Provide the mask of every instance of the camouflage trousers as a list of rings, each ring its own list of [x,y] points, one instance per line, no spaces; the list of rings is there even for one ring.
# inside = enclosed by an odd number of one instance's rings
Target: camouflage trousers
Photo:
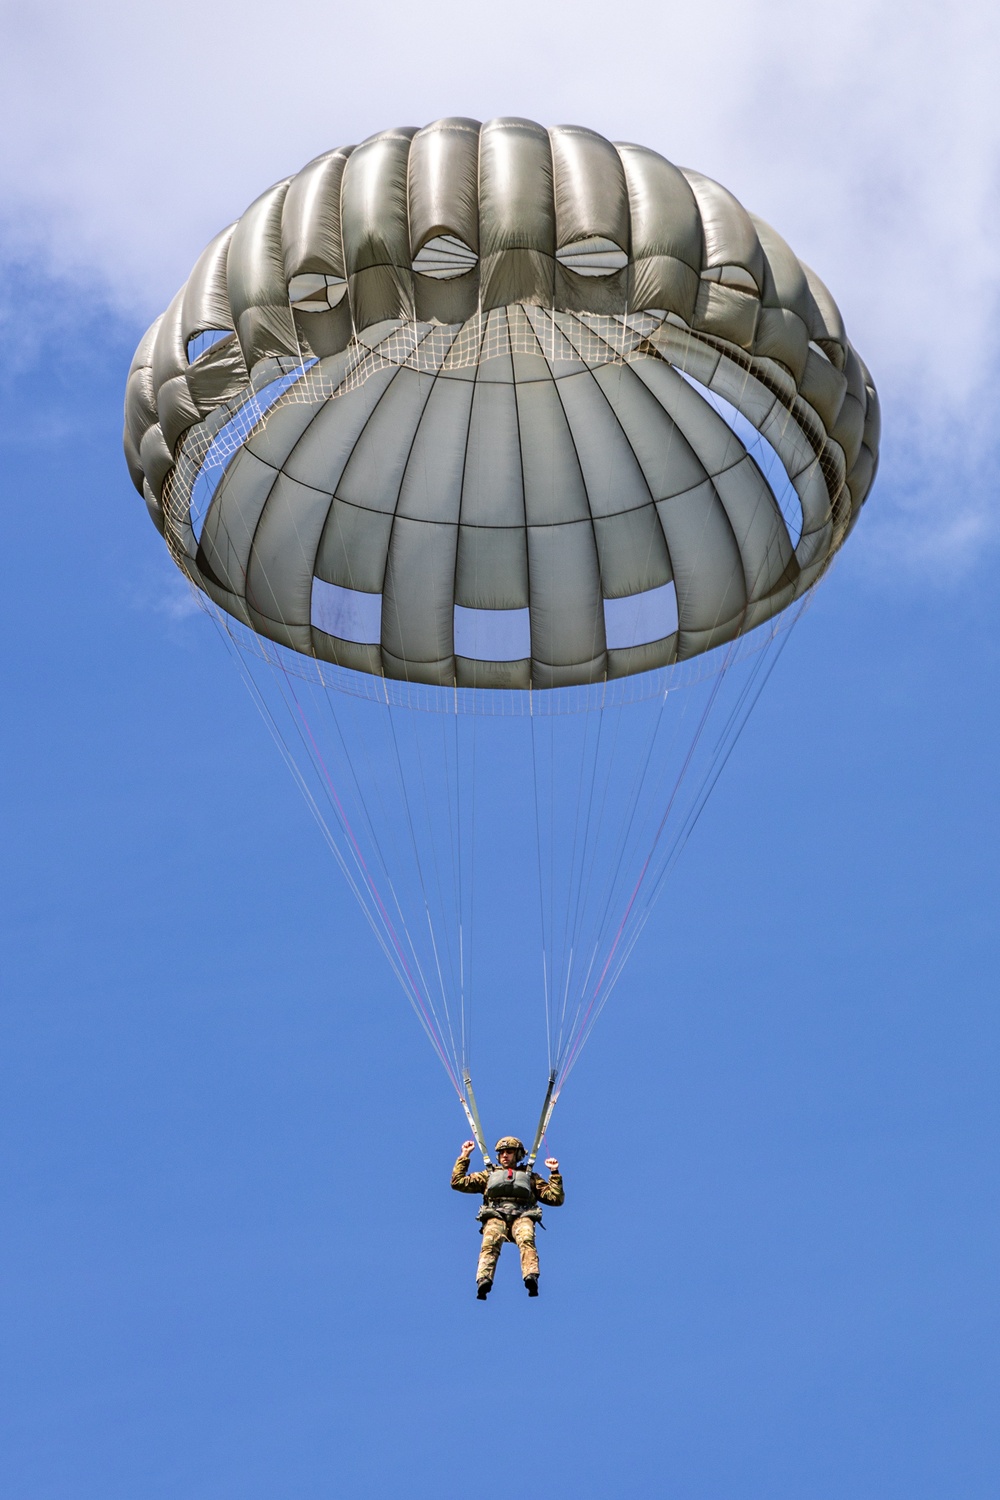
[[[482,1245],[477,1268],[477,1281],[493,1279],[503,1242],[512,1241],[519,1246],[522,1277],[539,1275],[539,1263],[535,1243],[535,1221],[522,1216],[514,1219],[511,1225],[501,1219],[490,1219],[485,1222],[482,1237]]]

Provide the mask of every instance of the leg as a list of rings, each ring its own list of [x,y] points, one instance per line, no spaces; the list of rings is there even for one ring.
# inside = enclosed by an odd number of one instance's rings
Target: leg
[[[512,1237],[519,1246],[522,1278],[537,1277],[539,1273],[539,1263],[535,1243],[535,1222],[525,1217],[520,1217],[514,1220],[511,1232]]]
[[[502,1244],[508,1236],[506,1223],[499,1219],[490,1219],[484,1224],[481,1250],[477,1270],[477,1282],[493,1280]]]

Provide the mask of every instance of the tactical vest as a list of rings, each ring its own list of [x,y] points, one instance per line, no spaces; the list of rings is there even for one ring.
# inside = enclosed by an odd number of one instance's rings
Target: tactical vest
[[[541,1213],[531,1181],[531,1173],[528,1169],[494,1167],[490,1173],[484,1193],[484,1202],[476,1217],[483,1221],[493,1218],[501,1218],[509,1222],[520,1216],[541,1220]]]

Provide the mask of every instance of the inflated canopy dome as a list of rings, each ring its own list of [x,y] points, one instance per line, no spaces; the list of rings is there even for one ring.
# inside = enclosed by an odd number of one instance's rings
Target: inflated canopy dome
[[[364,672],[444,685],[548,688],[630,674],[692,656],[748,631],[798,598],[820,577],[863,505],[877,468],[878,397],[826,288],[769,226],[751,216],[721,185],[639,146],[612,143],[581,127],[544,128],[529,121],[444,119],[422,129],[400,128],[325,154],[265,193],[207,248],[178,295],[141,341],[128,379],[125,448],[133,478],[181,569],[218,606],[256,632],[294,650]]]

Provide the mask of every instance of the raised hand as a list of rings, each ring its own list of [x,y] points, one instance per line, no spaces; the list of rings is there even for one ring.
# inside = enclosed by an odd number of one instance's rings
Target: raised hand
[[[545,1159],[544,1163],[545,1167],[552,1171],[557,1170],[559,1165],[558,1158],[550,1157]]]
[[[461,1156],[470,1156],[475,1146],[475,1142],[472,1139],[463,1143],[461,1150]]]

